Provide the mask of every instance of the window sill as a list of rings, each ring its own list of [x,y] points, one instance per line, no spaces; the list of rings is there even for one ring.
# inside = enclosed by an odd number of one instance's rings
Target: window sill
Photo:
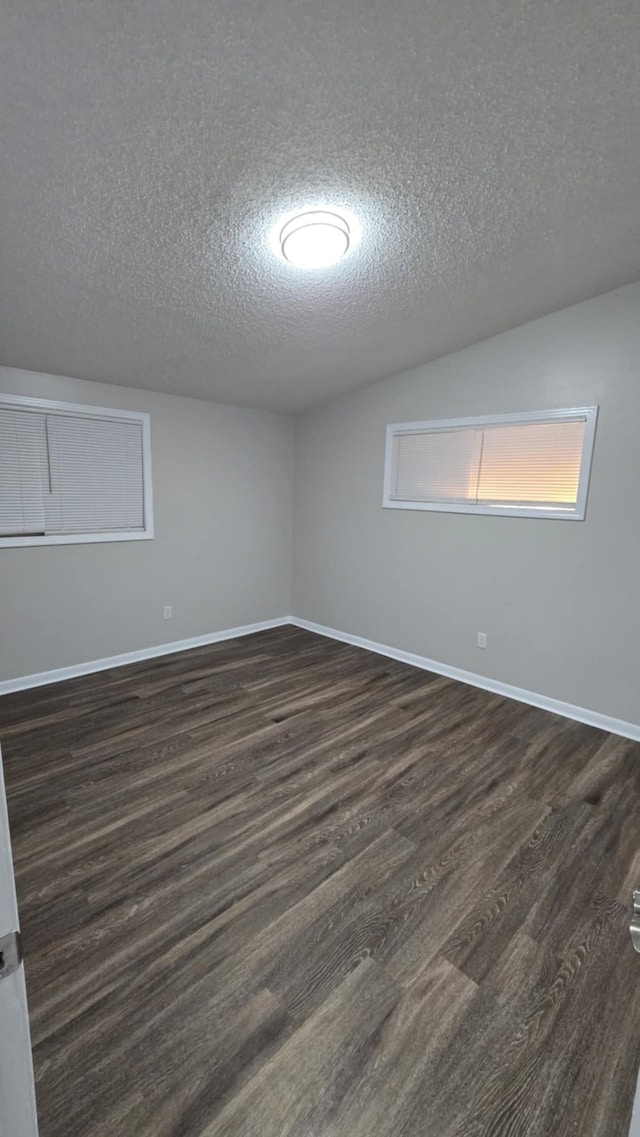
[[[581,521],[585,520],[585,513],[574,509],[565,510],[561,508],[557,509],[513,506],[491,506],[470,504],[411,502],[386,499],[382,502],[383,508],[453,513],[472,514],[503,517],[508,516],[558,520]]]
[[[0,537],[0,549],[12,547],[28,547],[48,545],[70,545],[124,541],[136,541],[153,539],[154,535],[152,529],[144,532],[81,533],[73,534],[17,536],[13,537]]]

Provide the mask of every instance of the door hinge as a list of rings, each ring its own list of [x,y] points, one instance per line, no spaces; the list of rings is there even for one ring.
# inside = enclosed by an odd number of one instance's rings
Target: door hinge
[[[14,931],[0,938],[0,981],[12,974],[21,966],[23,956],[21,936],[19,931]]]
[[[640,889],[633,892],[633,908],[634,910],[630,926],[630,930],[633,947],[640,953]]]

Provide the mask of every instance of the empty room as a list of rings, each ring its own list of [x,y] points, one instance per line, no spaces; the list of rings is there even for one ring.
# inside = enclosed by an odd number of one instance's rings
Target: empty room
[[[629,0],[248,0],[0,0],[0,750],[0,1137],[640,1137],[640,526],[640,8]]]

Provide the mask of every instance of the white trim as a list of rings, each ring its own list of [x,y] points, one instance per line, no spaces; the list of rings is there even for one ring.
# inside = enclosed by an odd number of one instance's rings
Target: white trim
[[[640,1137],[640,1077],[637,1083],[633,1107],[629,1137]]]
[[[636,741],[640,741],[640,725],[615,718],[496,680],[421,656],[407,652],[300,618],[291,617],[289,622],[295,626],[408,664],[539,708]]]
[[[384,466],[383,508],[501,516],[513,516],[545,519],[583,521],[585,517],[598,411],[598,405],[583,407],[562,408],[556,410],[441,420],[388,424],[386,430]],[[392,457],[393,440],[398,434],[419,432],[432,433],[449,430],[489,426],[529,424],[570,421],[584,418],[585,424],[578,490],[576,504],[569,508],[536,508],[532,506],[475,504],[471,502],[447,502],[401,501],[391,497]]]
[[[2,1134],[11,1133],[13,1137],[38,1137],[34,1076],[24,966],[20,966],[14,974],[5,978],[0,989],[0,1012],[5,1033],[12,1040],[0,1058],[0,1092],[2,1104]],[[2,756],[0,751],[0,934],[4,935],[20,928],[15,886],[15,882]]]
[[[0,548],[111,542],[120,541],[151,540],[154,535],[150,414],[146,412],[130,411],[23,396],[0,394],[0,407],[11,406],[43,413],[63,413],[70,416],[90,418],[103,418],[140,423],[142,429],[144,530],[122,532],[58,534],[10,537],[0,537]]]
[[[131,541],[148,540],[153,539],[153,522],[150,531],[133,531],[98,533],[83,533],[10,537],[0,537],[0,548],[59,545]]]
[[[289,617],[281,617],[211,633],[200,636],[155,646],[70,666],[16,678],[0,682],[0,696],[14,692],[57,682],[133,663],[180,652],[286,625],[292,622]]]
[[[26,410],[57,412],[85,417],[102,418],[109,418],[142,421],[149,419],[149,413],[130,410],[125,410],[82,404],[24,396],[0,394],[0,405],[8,405],[21,407]]]

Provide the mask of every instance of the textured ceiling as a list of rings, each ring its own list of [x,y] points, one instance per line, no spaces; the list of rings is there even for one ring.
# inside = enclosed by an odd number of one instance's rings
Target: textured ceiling
[[[1,176],[0,364],[275,409],[296,410],[637,278],[640,206],[640,4],[631,0],[3,0],[0,56]],[[343,205],[359,215],[363,231],[359,247],[339,266],[312,275],[295,270],[273,257],[267,238],[278,216],[306,203]]]

